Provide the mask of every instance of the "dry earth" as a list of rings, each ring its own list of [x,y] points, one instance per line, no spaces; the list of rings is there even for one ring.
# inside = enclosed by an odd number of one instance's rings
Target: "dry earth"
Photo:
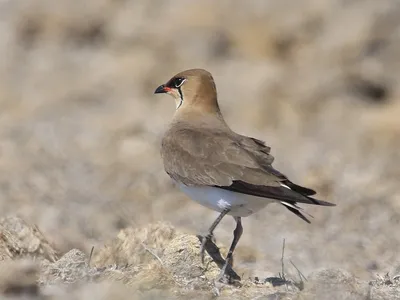
[[[218,276],[220,269],[207,255],[204,265],[199,256],[200,243],[197,237],[183,233],[166,223],[155,223],[143,228],[128,228],[121,231],[118,236],[99,250],[88,255],[77,249],[72,249],[60,258],[57,257],[57,252],[35,226],[29,225],[20,218],[12,217],[0,220],[0,229],[4,236],[13,235],[12,239],[5,238],[1,240],[1,254],[3,259],[0,263],[0,297],[16,299],[191,299],[211,299],[217,297],[221,299],[366,299],[374,300],[387,299],[400,299],[400,275],[396,269],[382,277],[370,282],[360,280],[350,273],[340,269],[323,269],[312,272],[306,280],[299,272],[297,278],[289,278],[283,273],[280,277],[254,278],[245,278],[233,285],[222,284],[214,280]],[[22,230],[18,232],[14,231],[15,227]]]
[[[400,237],[398,230],[400,219],[400,5],[397,0],[339,0],[169,1],[99,0],[74,1],[60,0],[0,0],[0,216],[6,218],[1,222],[0,258],[5,263],[0,280],[3,295],[25,294],[40,297],[91,299],[123,299],[132,296],[153,298],[210,297],[220,290],[221,297],[240,297],[274,299],[394,299],[398,296],[397,272],[400,268]],[[244,235],[235,258],[235,266],[244,279],[242,287],[215,287],[210,276],[190,277],[204,271],[198,262],[195,234],[205,231],[216,215],[194,203],[177,191],[163,171],[159,154],[160,138],[174,111],[172,99],[152,95],[155,87],[180,70],[195,67],[205,68],[213,73],[218,87],[220,104],[227,121],[234,130],[266,140],[276,158],[274,165],[295,181],[316,189],[320,198],[336,203],[336,208],[306,208],[315,217],[309,226],[278,206],[271,206],[244,221]],[[275,287],[262,279],[277,276],[281,269],[282,239],[285,243],[286,276],[296,283],[300,279],[290,260],[308,277],[301,292],[295,285]],[[234,224],[228,217],[216,231],[218,245],[229,245]],[[181,242],[191,258],[189,265],[182,265],[175,250]],[[88,257],[93,246],[94,251],[89,265]],[[161,263],[146,248],[158,255]]]

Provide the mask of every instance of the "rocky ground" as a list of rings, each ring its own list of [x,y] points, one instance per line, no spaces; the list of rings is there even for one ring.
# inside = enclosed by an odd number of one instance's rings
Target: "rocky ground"
[[[222,297],[328,299],[351,297],[384,299],[389,294],[396,296],[400,241],[399,231],[400,215],[400,7],[397,0],[328,0],[176,1],[96,0],[77,1],[61,0],[1,0],[0,5],[0,181],[0,217],[4,218],[0,259],[5,263],[0,280],[4,293],[10,295],[23,293],[45,297],[109,298],[144,297],[211,297],[219,292]],[[159,153],[160,139],[174,111],[174,102],[167,97],[153,96],[154,89],[178,71],[196,67],[205,68],[214,74],[218,89],[221,109],[233,130],[267,141],[275,158],[274,166],[295,181],[318,191],[318,197],[338,204],[333,208],[305,207],[314,217],[310,226],[277,205],[273,205],[243,221],[244,234],[235,254],[235,268],[243,278],[242,287],[215,286],[211,275],[218,271],[211,263],[209,274],[198,261],[196,234],[204,232],[217,215],[190,201],[176,189],[163,171]],[[234,221],[227,217],[216,230],[217,243],[224,249],[231,241]],[[283,240],[285,244],[285,277],[296,284],[274,286],[264,278],[280,277]],[[179,258],[186,253],[192,258],[184,265]],[[36,261],[18,262],[26,254]],[[304,274],[302,291],[301,278],[292,263]],[[173,249],[183,243],[183,254]],[[16,217],[36,226],[24,225]]]
[[[200,243],[197,237],[183,233],[166,223],[155,223],[143,228],[128,228],[121,230],[118,236],[100,249],[93,249],[89,255],[75,248],[61,256],[36,227],[26,223],[22,219],[9,217],[0,221],[0,228],[2,232],[1,247],[0,290],[1,296],[16,299],[201,299],[211,299],[217,296],[221,299],[366,299],[374,300],[383,299],[400,299],[400,273],[395,269],[390,273],[369,282],[360,280],[350,273],[341,269],[322,269],[311,273],[307,278],[299,270],[296,278],[288,278],[285,274],[285,266],[279,277],[254,278],[246,277],[231,285],[222,284],[215,280],[221,269],[207,256],[204,265],[199,258]]]

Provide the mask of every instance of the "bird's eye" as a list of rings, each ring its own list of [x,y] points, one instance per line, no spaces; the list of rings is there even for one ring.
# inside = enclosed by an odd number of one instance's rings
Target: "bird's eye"
[[[185,81],[185,78],[182,78],[178,77],[180,78],[175,78],[173,82],[173,84],[175,88],[179,88]]]

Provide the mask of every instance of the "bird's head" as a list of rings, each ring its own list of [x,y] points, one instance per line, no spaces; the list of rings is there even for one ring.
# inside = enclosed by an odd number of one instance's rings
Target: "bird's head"
[[[179,73],[174,76],[166,83],[161,85],[155,90],[154,94],[165,93],[171,95],[176,101],[176,110],[190,107],[203,109],[211,111],[219,111],[217,100],[217,96],[216,87],[212,76],[208,71],[201,69],[191,69]]]

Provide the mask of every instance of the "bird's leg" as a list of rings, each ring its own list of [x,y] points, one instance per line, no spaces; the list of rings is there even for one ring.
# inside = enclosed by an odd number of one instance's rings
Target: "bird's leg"
[[[233,253],[240,238],[243,232],[243,228],[241,222],[241,217],[234,217],[234,218],[236,222],[236,227],[233,233],[234,235],[229,251],[226,258],[225,263],[221,270],[219,277],[218,276],[219,281],[223,281],[226,271],[228,264],[231,268],[232,264],[232,261]]]
[[[206,236],[202,236],[202,242],[200,250],[201,260],[204,265],[204,260],[205,244],[206,246],[207,241],[211,240],[213,236],[213,232],[217,226],[223,218],[230,210],[231,209],[224,209],[210,227]]]

